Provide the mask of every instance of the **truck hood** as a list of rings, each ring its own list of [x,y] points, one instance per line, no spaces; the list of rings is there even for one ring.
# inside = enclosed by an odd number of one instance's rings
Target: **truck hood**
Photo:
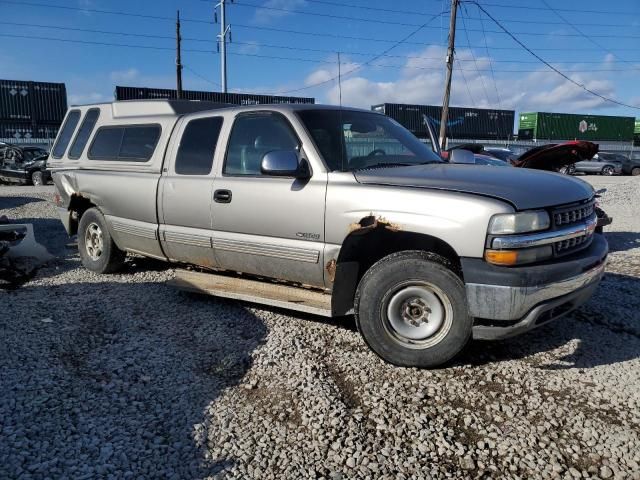
[[[362,184],[425,188],[473,194],[496,198],[510,203],[518,210],[535,209],[588,200],[595,194],[593,188],[584,181],[563,175],[536,170],[455,164],[431,164],[427,165],[364,169],[353,172],[357,181]]]

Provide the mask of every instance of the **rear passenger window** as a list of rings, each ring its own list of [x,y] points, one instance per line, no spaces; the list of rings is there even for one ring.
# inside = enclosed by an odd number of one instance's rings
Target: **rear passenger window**
[[[80,110],[74,110],[69,113],[65,122],[59,134],[58,139],[53,149],[52,154],[53,158],[61,158],[64,154],[67,148],[80,119]]]
[[[100,128],[97,132],[89,150],[88,158],[92,160],[125,161],[144,162],[149,160],[152,156],[159,139],[161,130],[160,126],[156,125],[142,125],[140,126],[105,127]]]
[[[78,159],[81,155],[86,145],[98,119],[101,110],[97,109],[90,109],[86,114],[79,130],[68,153],[69,158],[74,159]]]
[[[160,128],[157,126],[137,126],[135,127],[127,127],[124,132],[123,139],[119,154],[119,159],[124,160],[145,161],[150,159],[154,151],[160,135]]]
[[[208,175],[211,171],[217,142],[223,121],[222,117],[211,117],[193,120],[188,123],[182,136],[176,159],[175,168],[176,174],[187,175]]]
[[[124,131],[124,128],[100,128],[97,132],[90,148],[88,157],[93,160],[117,160]]]

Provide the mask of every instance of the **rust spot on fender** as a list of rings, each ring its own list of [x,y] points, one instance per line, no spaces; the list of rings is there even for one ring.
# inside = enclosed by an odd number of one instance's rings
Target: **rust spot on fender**
[[[358,234],[363,234],[377,228],[384,228],[393,232],[397,232],[402,230],[400,225],[389,221],[385,218],[381,216],[376,217],[373,214],[363,218],[358,222],[350,224],[349,229],[349,233]]]
[[[325,269],[327,272],[330,281],[333,282],[335,278],[336,269],[337,267],[337,263],[336,259],[332,259],[326,264]]]
[[[337,263],[336,259],[332,259],[326,264],[325,269],[327,271],[328,277],[331,282],[334,282],[336,273]]]

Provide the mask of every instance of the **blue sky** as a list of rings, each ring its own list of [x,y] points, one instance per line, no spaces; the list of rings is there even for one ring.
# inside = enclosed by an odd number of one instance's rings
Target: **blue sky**
[[[238,0],[226,8],[234,42],[228,48],[229,91],[312,96],[322,103],[339,103],[338,83],[333,80],[313,88],[337,75],[337,53],[341,52],[342,104],[365,107],[384,102],[440,104],[442,96],[445,46],[447,37],[448,13],[434,18],[424,29],[418,27],[448,7],[449,0],[397,1],[368,0]],[[185,89],[219,90],[220,64],[214,40],[220,26],[212,23],[215,3],[203,0],[16,0],[0,2],[0,42],[0,78],[66,82],[71,103],[85,103],[112,99],[115,85],[175,88],[174,22],[168,20],[93,12],[99,10],[173,18],[179,7],[182,18],[184,81]],[[622,102],[640,107],[640,1],[558,0],[480,0],[481,4],[523,43],[582,85]],[[640,111],[610,104],[581,90],[548,69],[506,35],[474,5],[468,3],[458,13],[457,52],[451,104],[461,106],[514,108],[519,111],[557,111],[627,115],[640,117]],[[380,58],[372,59],[418,29],[415,34]],[[120,44],[124,46],[86,44],[57,41],[53,39]],[[136,34],[136,36],[95,32],[99,31]],[[48,8],[42,5],[70,7],[75,9]]]

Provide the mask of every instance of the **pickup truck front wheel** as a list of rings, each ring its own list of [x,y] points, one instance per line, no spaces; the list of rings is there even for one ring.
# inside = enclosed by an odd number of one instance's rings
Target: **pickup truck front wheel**
[[[105,219],[102,213],[97,208],[91,208],[85,212],[81,217],[78,230],[78,245],[80,257],[85,268],[94,272],[103,274],[116,272],[123,266],[126,256],[126,252],[122,251],[115,245],[107,227]]]
[[[454,358],[464,347],[471,337],[472,321],[467,308],[464,284],[447,266],[448,262],[440,256],[421,251],[406,251],[389,255],[376,263],[365,273],[359,285],[355,301],[356,323],[368,346],[384,360],[400,366],[427,368],[439,366]]]

